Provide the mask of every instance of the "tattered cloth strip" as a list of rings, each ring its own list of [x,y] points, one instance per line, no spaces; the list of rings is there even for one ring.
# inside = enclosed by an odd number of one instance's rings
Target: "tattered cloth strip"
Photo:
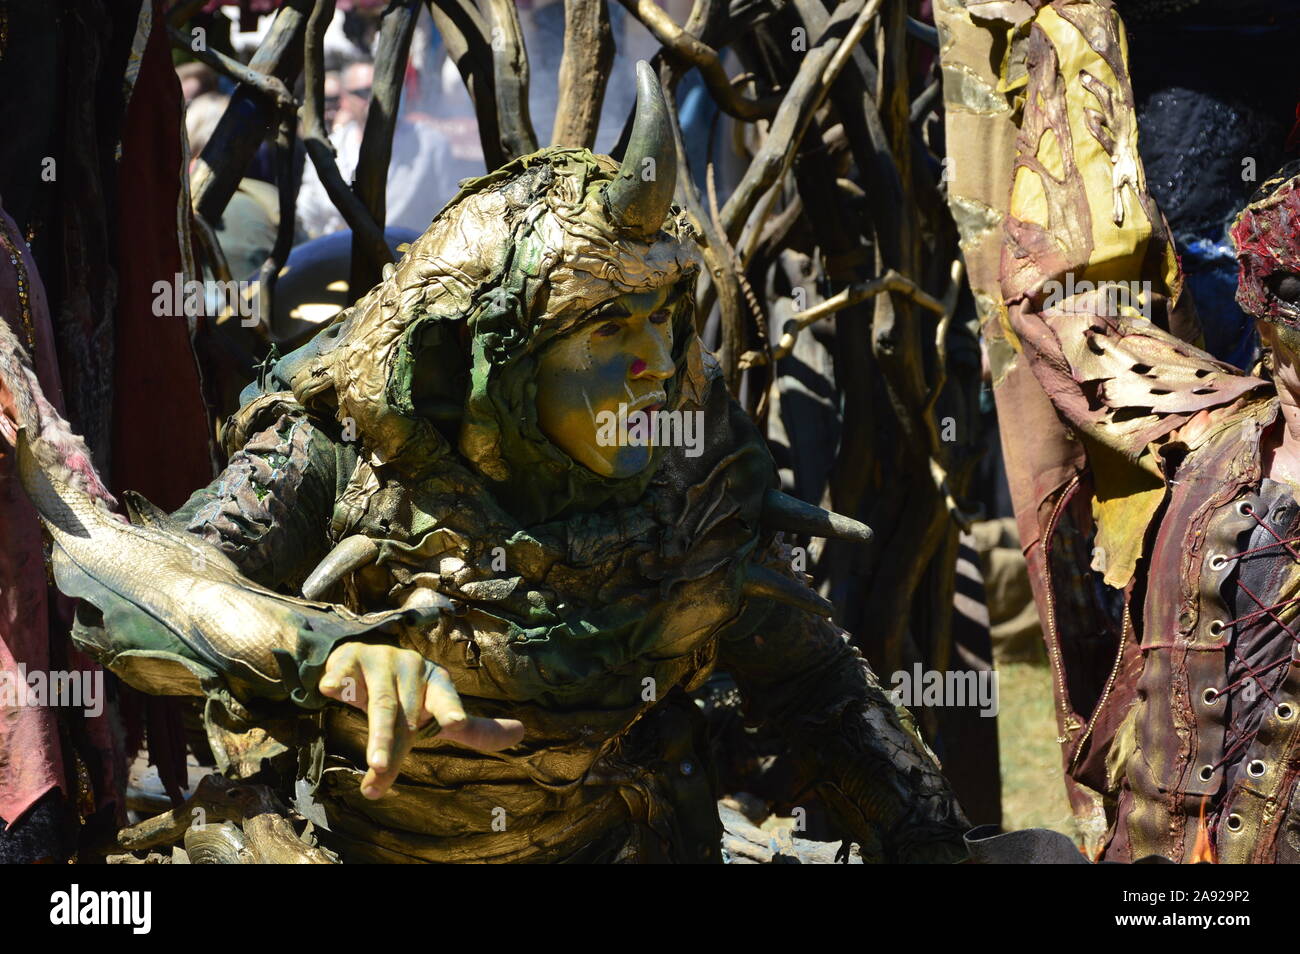
[[[86,759],[98,804],[112,800],[119,783],[109,708],[96,718],[84,718],[81,709],[17,704],[17,685],[23,675],[44,675],[54,668],[93,672],[99,668],[69,647],[52,647],[49,632],[70,626],[72,602],[48,587],[41,529],[36,511],[22,490],[14,470],[14,457],[8,446],[0,445],[0,580],[0,679],[12,692],[0,691],[0,819],[12,829],[40,798],[56,788],[75,798],[75,764],[60,739],[60,718],[80,723],[70,735],[87,740],[87,748],[101,754]],[[34,373],[52,405],[62,411],[61,389],[52,326],[44,288],[32,257],[12,219],[0,209],[0,229],[8,255],[0,259],[0,315],[5,315],[11,330],[33,348]],[[11,418],[17,416],[13,394],[0,382],[0,409]]]
[[[113,489],[134,489],[162,508],[173,509],[181,504],[193,488],[207,482],[214,473],[208,437],[213,433],[204,402],[199,369],[185,315],[155,315],[156,283],[193,279],[190,251],[188,192],[185,182],[187,157],[183,154],[181,89],[171,62],[161,3],[155,2],[153,28],[147,40],[121,132],[122,158],[117,170],[120,215],[116,223],[118,289],[115,334],[111,472],[106,474]],[[165,449],[166,466],[159,466],[160,452]]]

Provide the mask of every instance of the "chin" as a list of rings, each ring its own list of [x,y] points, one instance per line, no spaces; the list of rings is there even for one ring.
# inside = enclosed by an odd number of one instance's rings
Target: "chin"
[[[609,472],[606,476],[616,479],[623,479],[633,477],[645,470],[650,463],[652,447],[629,447],[621,449],[618,455],[606,465]]]

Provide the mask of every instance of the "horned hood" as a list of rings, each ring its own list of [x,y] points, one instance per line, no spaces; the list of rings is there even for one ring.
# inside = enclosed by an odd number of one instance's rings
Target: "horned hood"
[[[328,410],[362,442],[374,463],[418,474],[454,448],[508,500],[514,495],[529,515],[540,519],[572,505],[593,506],[612,496],[636,497],[651,473],[620,482],[601,478],[572,461],[540,433],[535,413],[535,355],[548,341],[576,327],[598,305],[618,295],[693,280],[700,263],[693,230],[658,176],[644,181],[653,209],[629,179],[629,168],[667,174],[676,158],[636,153],[635,133],[623,163],[574,148],[551,148],[520,158],[488,175],[468,181],[396,265],[386,268],[382,282],[303,348],[283,359],[275,369],[276,387],[290,390],[306,408]],[[694,330],[693,298],[684,294],[674,317],[678,374],[673,378],[669,406],[686,399],[701,403],[705,386],[702,348]],[[659,215],[659,227],[647,228],[646,215]]]

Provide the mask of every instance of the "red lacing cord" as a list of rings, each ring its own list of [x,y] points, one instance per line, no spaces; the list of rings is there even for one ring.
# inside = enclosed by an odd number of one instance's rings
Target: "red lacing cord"
[[[1215,690],[1216,694],[1228,696],[1250,679],[1276,707],[1278,701],[1261,680],[1261,676],[1290,662],[1289,655],[1257,669],[1249,665],[1225,638],[1221,644],[1245,670],[1246,674],[1234,682]],[[1239,577],[1236,582],[1239,589],[1248,596],[1259,609],[1223,623],[1225,627],[1256,620],[1267,615],[1290,637],[1294,645],[1300,646],[1300,636],[1282,621],[1276,611],[1285,606],[1300,602],[1300,597],[1284,600],[1268,607]],[[1289,544],[1300,542],[1300,537],[1284,539],[1247,504],[1247,513],[1274,538],[1276,542],[1225,555],[1225,559],[1237,559],[1281,547],[1299,564],[1300,556]],[[1215,771],[1229,761],[1238,750],[1252,742],[1261,731],[1258,729],[1237,739],[1210,768]]]
[[[1252,506],[1247,503],[1248,508],[1247,513],[1277,541],[1278,545],[1283,546],[1291,557],[1298,562],[1300,562],[1300,556],[1286,544],[1290,541],[1284,541],[1270,525],[1259,517]]]

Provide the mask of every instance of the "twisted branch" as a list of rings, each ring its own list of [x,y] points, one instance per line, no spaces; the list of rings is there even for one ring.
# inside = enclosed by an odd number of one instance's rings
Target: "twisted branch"
[[[191,178],[192,205],[197,214],[211,223],[219,221],[249,163],[261,144],[277,112],[267,94],[250,82],[244,82],[236,91],[199,158]],[[312,0],[286,0],[248,66],[249,71],[277,78],[281,83],[295,81],[300,69],[302,41]]]
[[[565,0],[565,38],[558,78],[559,95],[551,139],[552,145],[590,148],[594,146],[608,79],[614,57],[614,43],[606,0]]]
[[[530,115],[528,98],[529,76],[528,60],[514,0],[486,0],[493,24],[491,47],[493,56],[495,91],[498,103],[499,140],[502,153],[509,159],[528,154],[539,149]]]
[[[883,0],[847,0],[837,8],[824,32],[807,54],[788,93],[780,105],[764,143],[747,169],[740,183],[723,208],[722,218],[728,238],[734,242],[760,197],[786,174],[809,123],[881,6]],[[761,229],[761,221],[754,225]]]
[[[372,261],[382,264],[392,263],[392,257],[384,238],[382,229],[358,196],[344,181],[337,167],[334,150],[325,132],[323,113],[324,87],[324,64],[323,41],[325,31],[334,16],[335,0],[319,0],[308,21],[306,32],[305,89],[302,116],[304,144],[328,196],[352,230],[354,254],[359,240]]]
[[[707,87],[722,110],[743,121],[753,121],[773,117],[782,103],[782,97],[776,94],[754,100],[742,97],[732,84],[715,50],[678,26],[667,13],[652,0],[620,0],[633,16],[637,18],[671,54],[697,67]]]
[[[427,0],[430,14],[464,83],[474,105],[478,130],[486,168],[493,171],[508,160],[501,147],[494,77],[494,64],[486,25],[471,0]]]
[[[421,0],[403,0],[400,5],[391,6],[383,13],[376,51],[372,93],[352,188],[382,235],[386,220],[386,187],[406,65]],[[349,297],[354,300],[380,280],[382,268],[390,258],[375,258],[367,243],[354,233],[349,282]]]

